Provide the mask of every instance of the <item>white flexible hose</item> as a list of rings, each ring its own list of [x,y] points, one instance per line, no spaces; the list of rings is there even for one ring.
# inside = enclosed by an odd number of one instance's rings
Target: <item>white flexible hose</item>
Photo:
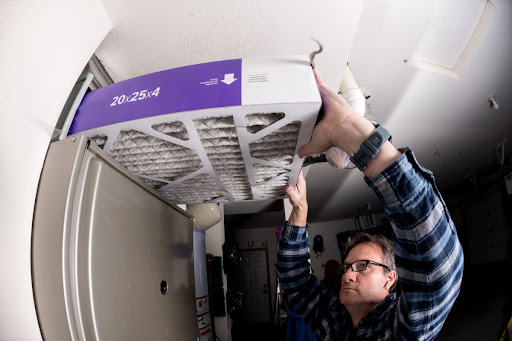
[[[348,66],[347,66],[344,71],[343,79],[339,89],[342,96],[361,116],[365,116],[366,106],[366,99],[363,94],[363,93],[359,88]],[[326,151],[326,159],[331,166],[341,169],[346,168],[354,168],[355,166],[351,163],[349,155],[341,149],[336,147],[333,147]]]
[[[343,79],[339,89],[344,99],[360,114],[364,116],[366,109],[366,99],[363,94],[363,93],[359,88],[348,66],[344,69]]]

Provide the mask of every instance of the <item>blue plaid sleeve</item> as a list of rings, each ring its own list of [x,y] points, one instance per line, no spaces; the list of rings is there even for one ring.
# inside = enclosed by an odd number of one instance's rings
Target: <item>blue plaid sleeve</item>
[[[447,208],[436,186],[432,173],[419,165],[410,150],[406,150],[404,154],[384,171],[374,178],[365,180],[378,196],[384,207],[393,228],[396,262],[401,292],[397,302],[393,293],[377,305],[364,322],[359,324],[358,335],[369,340],[432,340],[437,336],[459,292],[462,278],[463,264],[463,253],[452,221]],[[291,307],[315,330],[322,340],[344,340],[351,325],[349,314],[339,302],[337,295],[330,293],[310,272],[307,232],[307,226],[303,227],[291,226],[287,224],[279,244],[277,269],[281,285],[287,296]]]
[[[340,325],[347,322],[347,313],[339,302],[337,294],[328,290],[314,275],[310,274],[310,269],[307,233],[308,226],[296,226],[286,223],[279,244],[277,270],[281,287],[284,291],[290,308],[307,322],[322,340],[336,340]]]
[[[375,192],[383,204],[393,229],[397,270],[401,291],[398,306],[398,321],[395,332],[400,335],[407,335],[419,340],[433,340],[440,330],[460,290],[463,268],[463,252],[447,208],[436,186],[431,172],[421,167],[417,162],[411,150],[407,149],[403,155],[383,172],[374,178],[365,180]]]

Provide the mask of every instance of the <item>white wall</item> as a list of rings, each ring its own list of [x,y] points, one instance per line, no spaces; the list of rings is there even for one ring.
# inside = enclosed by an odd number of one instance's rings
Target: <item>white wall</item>
[[[308,234],[310,242],[311,261],[313,272],[320,280],[323,279],[325,274],[322,265],[322,256],[316,257],[316,256],[313,250],[313,240],[316,234],[322,235],[325,249],[323,256],[324,265],[329,259],[334,259],[341,263],[341,256],[338,247],[336,234],[351,230],[355,230],[356,226],[354,220],[351,218],[340,220],[309,224],[310,225]],[[387,216],[383,213],[375,215],[377,225],[380,225],[380,220]]]
[[[66,1],[62,0],[26,1],[2,0],[0,4],[0,90],[0,125],[3,129],[0,139],[0,155],[2,162],[0,169],[0,218],[0,267],[1,271],[0,298],[0,340],[41,340],[34,304],[31,277],[31,239],[33,208],[40,174],[53,129],[72,87],[91,56],[112,26],[99,0]]]
[[[330,221],[315,223],[310,223],[308,231],[308,235],[310,247],[310,252],[312,273],[319,279],[322,280],[325,275],[325,269],[321,266],[331,259],[334,259],[341,263],[341,255],[338,248],[337,239],[336,235],[342,232],[357,229],[353,218],[347,219]],[[322,255],[317,257],[313,249],[313,243],[315,235],[321,235],[323,239],[325,251]],[[289,217],[293,208],[288,199],[287,198],[283,200],[285,212],[285,217]],[[378,226],[383,218],[387,218],[383,212],[379,214],[375,214],[375,220]]]
[[[207,230],[205,234],[206,249],[206,253],[210,253],[216,256],[223,256],[222,246],[225,240],[224,217],[224,206],[222,205],[219,207],[221,208],[222,220]],[[231,336],[230,329],[228,323],[228,316],[223,317],[214,317],[215,329],[216,334],[221,341],[231,341]],[[224,271],[222,272],[224,287],[224,296],[226,296],[227,286],[227,280]]]
[[[341,263],[339,248],[338,248],[336,235],[339,233],[355,229],[354,219],[345,219],[341,220],[310,224],[308,234],[310,242],[310,248],[311,262],[313,273],[318,279],[322,280],[325,274],[322,266],[322,262],[325,264],[329,259],[334,259]],[[322,256],[316,256],[313,250],[313,240],[316,235],[321,235],[323,239],[325,250]]]
[[[338,248],[336,235],[344,231],[355,230],[356,227],[353,219],[340,220],[317,223],[310,224],[309,231],[311,258],[313,273],[318,279],[323,280],[325,273],[322,264],[322,257],[316,257],[312,249],[314,236],[318,234],[322,235],[324,242],[325,251],[323,255],[323,259],[324,263],[331,259],[334,259],[340,262],[340,253]],[[278,243],[275,231],[275,227],[260,227],[262,228],[244,229],[239,229],[234,231],[234,239],[241,249],[251,249],[248,243],[252,243],[254,248],[265,248],[262,243],[266,241],[267,245],[269,269],[271,283],[272,311],[275,303],[276,282],[275,269],[275,265],[277,262],[277,251]],[[381,218],[385,218],[385,214],[376,214],[376,220],[378,224]]]

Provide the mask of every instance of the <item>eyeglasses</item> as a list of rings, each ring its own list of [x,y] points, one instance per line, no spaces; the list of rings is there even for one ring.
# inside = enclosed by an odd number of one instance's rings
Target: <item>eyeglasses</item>
[[[363,271],[367,269],[368,264],[372,264],[384,267],[385,268],[389,271],[391,271],[389,267],[383,264],[374,261],[368,260],[357,260],[357,261],[350,263],[346,264],[342,264],[340,267],[340,274],[343,274],[348,271],[349,267],[355,272],[359,272]]]

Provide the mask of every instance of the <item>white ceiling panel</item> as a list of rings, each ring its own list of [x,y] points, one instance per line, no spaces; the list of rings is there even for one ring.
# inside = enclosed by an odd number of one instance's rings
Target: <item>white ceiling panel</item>
[[[329,70],[325,75],[326,81],[333,87],[339,86],[343,70],[349,55],[363,3],[359,1],[325,1],[320,3],[302,0],[296,1],[234,1],[168,1],[102,0],[103,4],[114,26],[112,30],[97,50],[97,55],[115,81],[119,81],[157,71],[188,65],[220,60],[263,56],[286,55],[307,55],[318,47],[309,37],[314,37],[324,44],[325,50],[315,61],[320,69]]]

